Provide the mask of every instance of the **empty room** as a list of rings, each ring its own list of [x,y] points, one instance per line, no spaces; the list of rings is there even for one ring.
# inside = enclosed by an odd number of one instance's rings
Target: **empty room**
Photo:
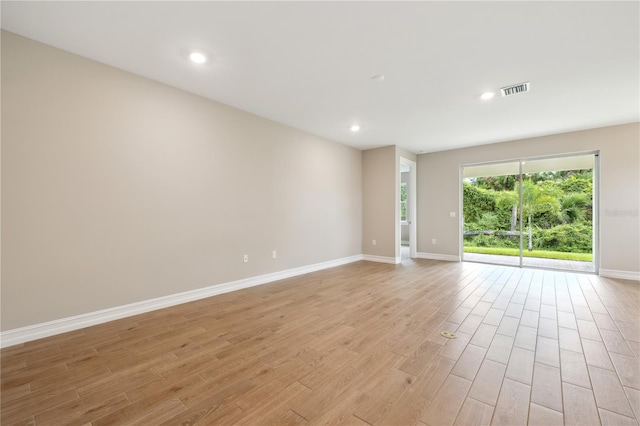
[[[5,425],[453,425],[638,425],[640,418],[640,2],[427,2],[1,1],[1,161],[0,424]]]

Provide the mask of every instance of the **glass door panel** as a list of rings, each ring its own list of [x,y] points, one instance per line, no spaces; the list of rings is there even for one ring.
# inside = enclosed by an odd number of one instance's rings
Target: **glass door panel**
[[[522,184],[523,262],[523,266],[591,272],[595,271],[593,259],[594,236],[593,227],[593,181],[595,162],[595,155],[572,156],[522,161]]]
[[[518,190],[520,179],[520,161],[495,163],[463,167],[463,260],[505,265],[521,266],[520,251],[520,244],[521,238]]]

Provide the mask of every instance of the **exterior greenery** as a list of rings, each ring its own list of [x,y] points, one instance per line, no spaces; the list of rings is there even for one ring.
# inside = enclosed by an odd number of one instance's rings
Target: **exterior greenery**
[[[401,217],[401,221],[405,222],[406,220],[407,222],[407,184],[403,182],[400,187],[400,203],[401,203],[400,207],[401,213],[400,212]]]
[[[522,218],[523,249],[530,252],[538,250],[572,253],[592,253],[592,209],[593,191],[591,170],[580,170],[576,171],[550,172],[523,175],[522,190],[522,215],[519,214],[519,200],[520,184],[518,175],[485,177],[467,179],[463,184],[464,247],[518,248],[520,239],[520,222]]]

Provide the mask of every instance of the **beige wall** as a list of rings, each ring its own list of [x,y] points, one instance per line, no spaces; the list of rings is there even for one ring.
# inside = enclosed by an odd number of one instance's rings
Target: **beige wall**
[[[362,152],[363,170],[363,232],[362,253],[366,255],[380,256],[390,258],[396,258],[396,222],[397,210],[395,205],[398,168],[395,145],[368,150]],[[371,244],[376,239],[376,245]]]
[[[380,148],[363,151],[363,236],[362,251],[364,255],[368,255],[385,257],[387,261],[398,261],[400,254],[399,244],[400,246],[401,231],[399,210],[400,198],[400,157],[416,162],[416,155],[397,146],[389,146]],[[376,239],[376,245],[371,244]]]
[[[2,48],[2,331],[239,279],[360,254],[362,241],[362,152],[199,97],[3,31]],[[271,250],[278,250],[278,259],[271,260]],[[242,263],[242,254],[249,254],[249,263]]]
[[[459,197],[459,165],[466,164],[559,154],[600,150],[600,202],[601,268],[619,271],[640,272],[640,220],[637,215],[640,203],[640,123],[629,124],[475,147],[418,155],[418,251],[423,252],[459,256],[460,217],[450,218],[449,211],[460,212]],[[625,215],[606,215],[607,211],[636,211]],[[434,237],[437,241],[436,246],[430,243]]]

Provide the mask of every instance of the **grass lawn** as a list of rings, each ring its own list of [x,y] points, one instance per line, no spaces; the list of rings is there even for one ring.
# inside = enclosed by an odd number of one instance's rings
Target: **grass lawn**
[[[524,257],[547,258],[551,259],[568,260],[592,262],[592,253],[574,253],[550,251],[534,250],[529,252],[526,248],[523,252]],[[483,247],[470,247],[464,246],[464,252],[496,255],[515,256],[519,256],[519,249],[515,248]]]

